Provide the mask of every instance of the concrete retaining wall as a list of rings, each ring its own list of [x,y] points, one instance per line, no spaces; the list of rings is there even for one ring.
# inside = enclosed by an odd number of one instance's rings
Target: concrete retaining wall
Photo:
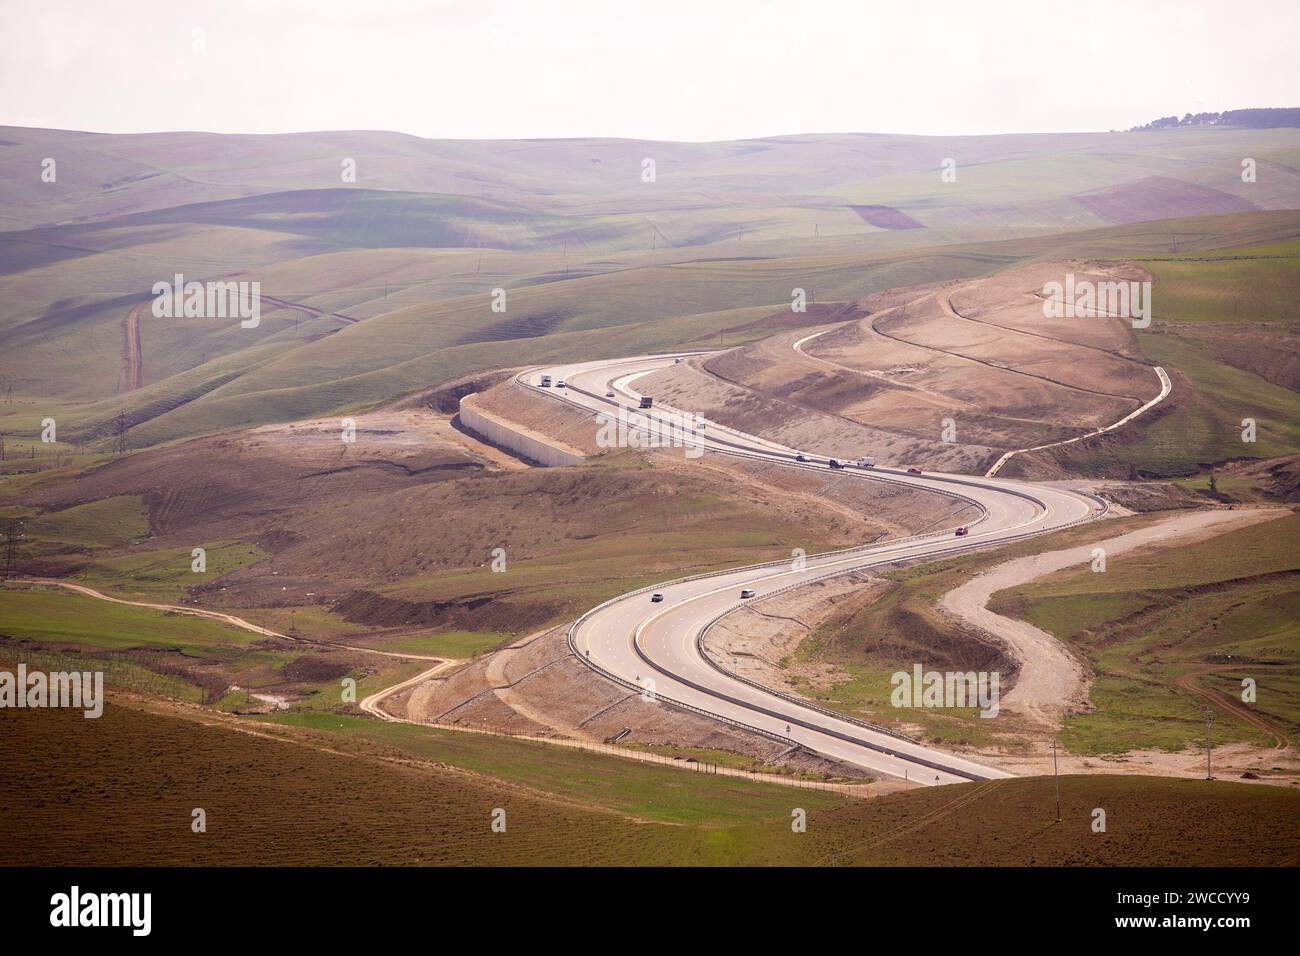
[[[471,394],[461,398],[459,404],[459,420],[464,428],[486,439],[495,445],[509,450],[545,467],[554,467],[580,464],[584,459],[582,455],[563,449],[520,426],[496,417],[477,407],[473,400],[475,396]]]

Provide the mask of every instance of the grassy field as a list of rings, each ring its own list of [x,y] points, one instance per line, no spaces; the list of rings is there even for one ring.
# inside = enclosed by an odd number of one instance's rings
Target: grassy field
[[[1057,459],[1078,472],[1190,476],[1224,459],[1285,456],[1300,450],[1300,406],[1287,370],[1239,356],[1285,350],[1294,320],[1300,223],[1290,180],[1266,175],[1247,192],[1236,173],[1242,154],[1295,164],[1298,132],[1193,129],[1136,135],[950,138],[831,136],[704,144],[589,141],[436,144],[390,133],[205,139],[205,134],[55,137],[62,156],[85,175],[80,201],[0,184],[9,223],[0,270],[0,517],[24,519],[20,558],[39,574],[62,574],[114,594],[162,602],[197,599],[283,632],[394,651],[470,658],[629,589],[682,574],[862,541],[878,531],[870,513],[797,502],[746,475],[677,472],[629,454],[574,469],[489,473],[463,449],[409,471],[398,461],[295,460],[274,437],[260,453],[239,439],[185,440],[268,423],[365,410],[478,370],[755,340],[754,322],[788,307],[796,286],[817,303],[845,302],[892,288],[973,277],[1039,259],[1135,259],[1156,276],[1156,326],[1137,339],[1146,356],[1176,374],[1176,393],[1166,409],[1119,437],[1071,446]],[[50,833],[50,852],[75,862],[258,863],[1069,863],[1294,861],[1294,795],[1156,781],[1077,778],[1067,788],[1070,826],[1042,829],[1042,780],[906,794],[867,803],[619,761],[545,745],[375,722],[340,701],[340,679],[357,679],[359,698],[421,671],[427,663],[273,640],[207,620],[102,602],[59,590],[0,587],[0,658],[103,668],[119,686],[208,708],[113,706],[101,723],[1,711],[0,833]],[[1297,727],[1296,568],[1282,547],[1296,529],[1232,539],[1230,556],[1194,548],[1132,573],[1118,560],[1105,581],[1064,579],[1003,598],[1071,643],[1097,667],[1096,712],[1071,721],[1066,743],[1082,752],[1184,747],[1199,729],[1196,707],[1230,700],[1243,675],[1259,677],[1261,725],[1224,708],[1220,739],[1265,744]],[[998,653],[936,614],[934,600],[969,574],[1013,555],[1090,540],[1148,520],[1138,518],[894,574],[882,599],[840,616],[804,641],[799,661],[838,667],[832,686],[806,690],[831,705],[893,724],[888,675],[918,660],[976,670],[998,663]],[[125,392],[123,322],[157,279],[175,275],[261,280],[265,293],[343,316],[268,305],[256,331],[230,321],[142,317],[143,388]],[[1249,196],[1261,211],[1114,225],[1077,193],[1141,194],[1146,176],[1220,190],[1218,209]],[[907,712],[941,745],[1015,744],[971,712]],[[869,225],[851,205],[894,204],[924,227],[896,232]],[[634,174],[648,145],[663,165],[653,200]],[[359,157],[366,188],[335,189],[339,156]],[[1115,807],[1111,836],[1094,840],[1084,819],[1092,805]],[[1239,836],[1244,821],[1288,836],[1263,849]],[[5,131],[33,155],[43,155],[49,131]],[[1164,216],[1185,216],[1198,190],[1175,191]],[[109,460],[120,415],[135,454]],[[491,834],[487,816],[496,805],[510,810],[510,834]],[[955,184],[936,176],[935,158],[953,155],[961,171]],[[208,836],[188,832],[191,807],[210,810]],[[509,549],[507,574],[483,566],[495,543]],[[790,834],[791,807],[810,810],[809,834]],[[739,765],[744,759],[680,746],[672,752]],[[44,417],[58,419],[59,445],[38,443]],[[207,571],[191,572],[190,538],[207,549]],[[285,706],[291,709],[241,723],[231,713]],[[1258,421],[1259,441],[1242,447],[1243,417]],[[493,289],[508,291],[505,314],[490,310]],[[160,176],[132,177],[143,158]]]
[[[188,597],[188,589],[209,583],[266,555],[256,544],[235,540],[204,543],[205,570],[195,572],[192,547],[149,548],[153,529],[150,503],[140,494],[113,495],[65,508],[43,509],[17,503],[25,493],[66,480],[76,487],[77,479],[103,463],[98,461],[82,462],[79,457],[73,465],[36,475],[13,474],[0,481],[0,511],[0,517],[21,520],[17,541],[19,561],[35,561],[41,569],[58,569],[53,573],[67,573],[71,580],[117,596],[160,603],[175,603]]]
[[[1121,461],[1133,461],[1142,473],[1165,477],[1193,472],[1199,464],[1243,458],[1269,458],[1300,452],[1300,398],[1294,391],[1274,385],[1249,372],[1216,361],[1202,349],[1172,333],[1140,337],[1143,349],[1153,360],[1184,375],[1192,384],[1194,393],[1186,403],[1179,402],[1172,413],[1152,420],[1135,444],[1124,446],[1119,455]],[[1248,418],[1255,419],[1257,430],[1255,443],[1242,441],[1242,420]]]
[[[339,679],[346,674],[358,680],[359,697],[425,669],[412,662],[268,640],[255,633],[212,620],[108,602],[55,588],[0,585],[0,655],[8,645],[26,654],[65,653],[96,662],[96,669],[113,666],[123,686],[151,693],[222,704],[226,708],[259,707],[249,694],[289,687],[302,698],[299,708],[332,710],[339,707]],[[261,619],[255,610],[244,612],[248,619]],[[227,690],[234,684],[242,689],[232,695]]]
[[[1272,340],[1274,348],[1295,349],[1287,340],[1298,314],[1297,302],[1300,297],[1300,241],[1218,250],[1212,256],[1188,261],[1143,261],[1156,277],[1155,312],[1166,323],[1155,334],[1139,333],[1140,345],[1152,360],[1184,375],[1194,389],[1190,401],[1178,401],[1174,413],[1155,419],[1131,451],[1140,469],[1162,475],[1185,474],[1200,463],[1246,458],[1269,458],[1300,452],[1300,399],[1293,390],[1267,381],[1247,367],[1234,367],[1213,354],[1217,335],[1230,336],[1234,323],[1272,323],[1273,332],[1253,345],[1256,350]],[[1242,441],[1242,421],[1248,417],[1258,423],[1255,443]],[[1179,333],[1182,325],[1197,324],[1197,338]]]
[[[1215,465],[1243,459],[1266,459],[1300,453],[1300,401],[1294,391],[1270,383],[1249,372],[1217,362],[1201,348],[1171,333],[1142,338],[1143,347],[1148,356],[1177,374],[1176,397],[1147,423],[1124,430],[1123,434],[1031,454],[1051,456],[1066,473],[1116,478],[1182,478],[1204,473]],[[1243,441],[1243,420],[1255,421],[1255,442]]]
[[[5,592],[7,633],[15,640],[130,656],[139,664],[191,683],[225,709],[256,709],[255,693],[297,709],[335,711],[339,706],[339,680],[347,674],[372,692],[409,674],[402,662],[363,650],[472,658],[539,629],[561,623],[626,590],[679,575],[783,557],[796,546],[815,551],[871,539],[883,529],[866,518],[720,466],[701,467],[642,452],[618,453],[575,468],[487,472],[438,445],[423,453],[449,466],[445,475],[384,468],[386,451],[366,452],[365,468],[341,467],[337,452],[294,452],[276,434],[259,444],[213,439],[136,452],[79,473],[48,475],[45,488],[24,485],[6,508],[27,518],[17,557],[26,576],[61,576],[120,598],[222,610],[286,635],[345,644],[351,651],[274,641],[208,621],[117,605],[55,589]],[[507,547],[508,570],[495,574],[488,565],[491,548]],[[194,573],[189,541],[206,547],[207,570]]]
[[[169,614],[161,611],[116,604],[58,589],[38,587],[22,588],[7,585],[0,592],[0,606],[3,610],[3,630],[12,638],[53,644],[74,643],[110,650],[143,647],[174,649],[195,657],[229,654],[243,649],[259,640],[259,635],[215,621]]]
[[[887,726],[920,728],[919,736],[942,746],[982,746],[994,744],[1014,750],[1023,745],[1003,720],[981,719],[976,708],[910,708],[902,712],[890,704],[891,675],[921,663],[926,670],[955,671],[1005,670],[1007,661],[995,647],[960,628],[936,609],[941,596],[982,570],[1016,557],[1076,546],[1144,526],[1154,520],[1152,516],[1139,516],[1074,528],[986,552],[886,572],[887,589],[870,603],[848,604],[817,627],[802,642],[788,663],[834,667],[835,678],[829,682],[801,680],[800,692],[829,706]]]
[[[682,466],[661,458],[631,452],[593,460],[576,469],[537,469],[429,485],[395,497],[391,507],[375,509],[373,522],[322,538],[322,546],[275,567],[292,578],[346,576],[371,567],[384,571],[377,583],[345,592],[335,609],[360,625],[429,630],[433,625],[480,633],[518,636],[571,619],[600,602],[630,589],[686,574],[787,556],[795,546],[814,551],[868,540],[880,531],[867,517],[853,518],[725,473]],[[499,543],[509,555],[504,574],[492,571],[488,551]],[[318,521],[302,525],[313,541],[312,528],[328,526]],[[443,524],[426,521],[429,514],[449,516]],[[338,554],[348,554],[347,568],[340,568]]]
[[[194,572],[192,549],[180,548],[157,549],[96,558],[76,575],[76,580],[96,589],[116,594],[140,595],[149,601],[171,603],[187,596],[188,589],[214,581],[238,568],[254,564],[265,555],[255,544],[237,541],[216,544],[204,548],[205,571]]]
[[[1132,470],[1151,477],[1193,476],[1216,463],[1245,459],[1265,459],[1300,453],[1300,400],[1294,388],[1297,304],[1300,297],[1300,242],[1293,240],[1154,257],[1132,256],[1156,276],[1152,294],[1156,321],[1150,330],[1135,333],[1144,356],[1174,374],[1174,394],[1143,423],[1125,429],[1121,434],[1044,452],[1073,472],[1124,477]],[[1242,441],[1244,419],[1256,421],[1255,442]]]
[[[212,700],[212,694],[206,689],[174,672],[163,673],[157,666],[156,660],[144,655],[98,650],[88,646],[81,648],[65,645],[60,649],[49,649],[41,645],[14,643],[1,628],[4,639],[0,643],[0,662],[7,662],[10,669],[21,663],[26,665],[29,672],[102,672],[106,686],[131,689],[138,692],[198,704]]]
[[[1291,546],[1300,524],[1300,516],[1261,523],[1189,546],[1113,557],[1105,574],[1072,570],[996,595],[989,607],[998,613],[1023,618],[1063,640],[1096,673],[1089,692],[1096,710],[1068,718],[1061,740],[1072,752],[1099,755],[1149,749],[1180,751],[1204,742],[1203,709],[1209,702],[1218,712],[1214,733],[1218,743],[1243,742],[1266,748],[1295,737],[1300,718],[1300,562]],[[842,678],[825,688],[802,688],[825,704],[889,725],[904,725],[889,702],[891,674],[920,662],[929,670],[999,669],[996,654],[935,611],[940,596],[982,569],[1017,556],[1082,544],[1138,528],[1161,517],[1155,514],[1074,529],[997,551],[890,572],[891,587],[874,603],[833,617],[806,638],[792,660],[835,665]],[[924,737],[940,744],[1017,746],[1000,721],[982,720],[974,709],[907,710],[907,722],[922,727]],[[1249,715],[1223,707],[1223,701],[1240,703],[1241,681],[1248,676],[1258,682],[1259,702],[1248,709],[1266,726],[1251,722]]]
[[[1297,274],[1300,270],[1300,240],[1256,246],[1220,249],[1194,257],[1138,258],[1139,263],[1154,274],[1153,313],[1157,319],[1181,322],[1294,322],[1300,314],[1297,305]]]
[[[249,722],[154,713],[110,702],[101,720],[88,721],[68,711],[0,711],[0,753],[12,775],[0,794],[0,847],[24,846],[21,834],[43,833],[40,863],[89,865],[191,864],[198,865],[966,865],[1275,865],[1295,862],[1300,845],[1293,823],[1300,795],[1275,788],[1142,777],[1062,777],[1062,824],[1056,825],[1052,779],[1032,778],[934,788],[863,800],[651,766],[538,744],[396,727],[318,729],[258,722],[259,737],[240,732]],[[796,807],[807,811],[807,833],[791,832],[791,814]],[[191,832],[192,809],[206,810],[207,833]],[[1107,811],[1106,833],[1090,831],[1096,807]],[[506,811],[506,832],[490,830],[496,808]],[[33,862],[0,852],[0,866]],[[87,772],[100,782],[91,793],[83,785]]]
[[[1187,321],[1288,317],[1289,260],[1256,258],[1240,263],[1174,261],[1220,249],[1226,255],[1292,255],[1299,231],[1291,179],[1265,176],[1247,188],[1233,172],[1241,155],[1293,163],[1297,145],[1294,130],[1176,130],[1147,133],[952,138],[831,135],[703,144],[592,140],[438,144],[388,133],[317,133],[252,139],[191,135],[133,139],[12,129],[5,135],[38,151],[56,141],[95,188],[35,202],[20,190],[4,190],[10,221],[0,279],[0,431],[17,438],[54,414],[66,439],[104,449],[123,414],[135,448],[250,425],[360,409],[475,370],[582,355],[595,358],[711,341],[736,322],[736,310],[785,307],[797,286],[817,302],[847,301],[889,288],[981,275],[1033,258],[1142,256],[1159,277],[1157,300]],[[179,272],[192,279],[237,278],[259,281],[266,295],[345,314],[316,316],[267,302],[257,330],[218,320],[141,319],[144,386],[125,394],[122,321],[159,278]],[[1142,213],[1168,219],[1113,225],[1080,195],[1137,188],[1151,177],[1183,187]],[[897,231],[868,225],[851,207],[863,203],[894,204],[926,227]],[[1195,217],[1198,190],[1260,211]],[[635,173],[648,148],[666,165],[651,199]],[[368,172],[356,186],[338,184],[335,158],[354,156]],[[952,156],[961,170],[955,183],[935,176],[935,157]],[[164,176],[127,176],[142,155]],[[505,315],[487,307],[496,287],[509,291]]]
[[[468,659],[497,648],[508,638],[503,633],[486,633],[451,629],[434,633],[408,635],[398,640],[383,642],[384,649],[431,655],[442,655],[456,659]]]
[[[734,769],[752,773],[771,774],[786,776],[792,779],[822,782],[839,782],[853,784],[869,783],[871,778],[841,776],[815,771],[806,771],[784,764],[772,764],[764,760],[737,753],[706,748],[665,744],[650,744],[633,743],[624,745],[627,749],[665,756],[688,763],[695,762],[710,766]]]
[[[72,545],[80,549],[107,548],[122,545],[147,536],[150,529],[147,509],[139,496],[117,496],[39,516],[28,522],[26,530],[29,536],[38,539],[47,539],[61,545]]]
[[[783,308],[795,287],[803,287],[816,302],[845,301],[889,288],[980,275],[1032,259],[1068,256],[1166,256],[1171,230],[1189,255],[1220,247],[1232,251],[1288,245],[1300,230],[1294,213],[1261,212],[1099,228],[1064,234],[943,246],[925,229],[927,243],[901,250],[802,243],[749,256],[630,252],[570,262],[525,251],[487,250],[485,260],[470,249],[369,249],[324,254],[311,248],[295,268],[277,259],[271,290],[364,319],[356,325],[270,308],[256,333],[220,325],[177,324],[151,318],[143,324],[145,386],[121,395],[120,322],[130,303],[109,299],[51,314],[0,336],[7,354],[25,356],[21,365],[0,365],[0,379],[30,411],[0,409],[0,429],[16,436],[56,411],[62,434],[74,442],[106,445],[120,413],[126,416],[135,448],[242,426],[355,410],[476,370],[583,355],[591,358],[716,342],[720,331],[737,325],[737,309]],[[1275,315],[1288,287],[1287,260],[1185,263],[1153,259],[1145,264],[1164,272],[1156,303],[1168,300],[1201,319],[1212,318],[1215,303]],[[509,289],[507,313],[495,314],[488,308],[493,287]],[[62,281],[55,265],[33,291]],[[1223,292],[1221,271],[1246,293]],[[257,228],[241,230],[264,238],[268,216]],[[291,229],[316,229],[290,216]],[[480,274],[485,261],[496,271]],[[354,239],[370,242],[363,229]],[[330,215],[355,216],[341,208]],[[356,222],[374,222],[357,212]]]
[[[731,825],[788,812],[789,801],[797,793],[782,787],[678,770],[530,741],[377,721],[368,718],[328,715],[275,715],[265,720],[394,748],[405,754],[501,778],[564,798],[662,823]],[[844,799],[834,794],[806,790],[812,804],[822,808],[836,806]]]
[[[880,530],[870,523],[740,479],[634,452],[581,467],[482,474],[440,482],[394,480],[387,490],[365,484],[365,497],[352,470],[318,481],[307,503],[294,476],[238,479],[261,474],[252,455],[237,457],[229,489],[207,458],[173,461],[173,450],[163,449],[125,458],[118,469],[140,477],[125,484],[107,477],[103,489],[140,488],[62,511],[24,510],[31,533],[22,541],[19,558],[119,598],[222,609],[279,633],[346,644],[357,652],[274,642],[214,622],[109,603],[52,588],[4,591],[5,628],[12,639],[122,654],[201,687],[225,708],[257,707],[251,694],[272,695],[304,710],[338,709],[338,680],[348,674],[373,691],[408,674],[399,660],[361,653],[362,648],[469,659],[531,632],[572,618],[609,597],[665,578],[788,555],[795,545],[814,551],[869,539]],[[211,522],[219,507],[256,520],[224,529],[260,541],[267,515],[276,513],[281,543],[267,550],[248,540],[190,535],[187,520]],[[134,537],[153,521],[169,528],[167,540],[207,540],[207,571],[195,574],[189,547],[156,547]],[[487,565],[485,542],[508,546],[508,571],[496,574]],[[91,493],[90,477],[64,485],[75,498]],[[167,492],[161,499],[138,482],[158,482]],[[75,528],[87,541],[68,540],[62,528]]]
[[[1300,555],[1292,545],[1300,528],[1300,515],[1250,526],[1197,544],[1113,558],[1104,574],[1069,571],[996,595],[990,606],[999,613],[1022,617],[1061,639],[1096,672],[1090,695],[1097,709],[1068,718],[1062,739],[1072,751],[1095,754],[1157,748],[1176,751],[1199,744],[1204,738],[1203,708],[1209,703],[1216,710],[1215,740],[1269,746],[1294,738],[1300,722]],[[1258,701],[1241,704],[1242,680],[1256,681]],[[1264,726],[1249,721],[1253,714]]]
[[[1300,850],[1294,830],[1285,822],[1300,803],[1300,794],[1281,788],[1139,776],[1061,776],[1062,823],[1055,823],[1055,789],[1050,775],[929,789],[847,806],[834,812],[835,830],[822,838],[820,865],[1165,866],[1207,865],[1234,866],[1295,865]],[[1092,832],[1096,809],[1105,811],[1106,832]]]
[[[1273,487],[1268,474],[1214,474],[1213,478],[1215,482],[1213,492],[1211,488],[1211,473],[1206,473],[1176,480],[1174,484],[1206,496],[1207,500],[1212,500],[1216,497],[1242,503],[1270,503],[1269,495]]]

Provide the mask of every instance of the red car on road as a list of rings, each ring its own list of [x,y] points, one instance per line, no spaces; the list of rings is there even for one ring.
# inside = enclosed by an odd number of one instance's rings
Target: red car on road
[[[964,527],[960,527],[956,529],[955,534],[957,536],[966,536],[968,533],[968,528]]]
[[[915,467],[910,467],[906,470],[908,474],[922,474],[922,469]]]

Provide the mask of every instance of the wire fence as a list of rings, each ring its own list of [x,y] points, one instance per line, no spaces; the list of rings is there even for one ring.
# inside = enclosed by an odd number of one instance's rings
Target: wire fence
[[[677,757],[610,744],[571,738],[545,737],[534,735],[509,733],[482,725],[433,722],[419,724],[445,730],[479,734],[513,740],[522,740],[570,748],[592,753],[672,767],[680,770],[804,789],[838,793],[845,796],[867,797],[866,785],[871,782],[866,780],[861,784],[846,784],[783,774],[723,766],[715,762],[683,757]]]
[[[164,653],[143,653],[136,651],[111,651],[89,654],[15,644],[0,644],[0,666],[25,664],[28,668],[50,672],[102,672],[107,684],[155,696],[197,703],[210,702],[210,690],[187,681],[182,673],[166,674],[169,664]]]

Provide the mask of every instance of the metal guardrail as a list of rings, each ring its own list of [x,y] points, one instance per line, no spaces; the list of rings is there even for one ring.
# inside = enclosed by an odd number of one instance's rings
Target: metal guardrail
[[[749,677],[728,671],[707,653],[704,644],[708,631],[723,618],[749,605],[742,602],[726,609],[707,622],[696,636],[696,646],[701,657],[715,670],[724,675],[789,702],[862,727],[880,733],[918,745],[922,743],[900,732],[850,715],[838,712],[817,703],[771,687]],[[764,595],[764,599],[843,574],[849,574],[860,569],[853,569],[797,583]]]
[[[696,637],[696,645],[701,657],[718,672],[792,703],[859,726],[919,745],[919,741],[895,730],[836,711],[816,703],[771,687],[751,678],[728,671],[709,656],[704,646],[708,631],[723,618],[750,605],[746,602],[740,602],[721,612],[704,625]],[[910,560],[926,559],[936,556],[967,552],[994,545],[1036,536],[1046,532],[1032,532],[988,542],[977,542],[913,557],[883,557],[878,561],[838,570],[789,585],[763,595],[758,601],[792,591],[802,587],[854,573],[866,568]],[[1100,518],[1110,509],[1105,500],[1086,492],[1075,492],[1097,500],[1103,508]],[[1061,530],[1095,519],[1091,516],[1051,530]]]
[[[617,596],[589,610],[575,621],[566,632],[566,643],[575,657],[598,674],[641,695],[646,695],[646,688],[624,678],[601,666],[579,651],[574,640],[576,632],[583,622],[596,613],[613,604],[635,595],[652,591],[656,585]],[[652,692],[649,696],[656,701],[661,701],[685,710],[757,735],[784,745],[790,745],[788,739],[768,731],[722,715],[714,714],[689,704]]]
[[[638,657],[655,670],[708,695],[808,729],[844,740],[908,762],[972,780],[984,780],[989,778],[917,755],[900,753],[874,741],[862,739],[825,726],[819,726],[789,715],[770,710],[749,701],[744,701],[703,685],[671,672],[651,660],[634,637],[633,648]],[[918,746],[922,745],[899,733],[859,720],[845,716],[778,691],[739,675],[727,675],[741,680],[767,693],[796,705],[903,740]],[[1035,531],[987,542],[958,545],[916,557],[924,558],[976,550],[982,547],[1036,536],[1045,532]],[[772,596],[795,588],[851,573],[869,565],[856,565],[788,586],[764,596]],[[695,638],[702,657],[716,670],[726,675],[726,671],[716,665],[700,647],[703,631]],[[1050,530],[1060,530],[1094,519],[1090,516]],[[884,558],[874,564],[887,564],[908,558]],[[744,605],[736,605],[724,612],[720,617]],[[705,628],[717,622],[715,617]],[[607,603],[614,603],[622,598],[617,598]],[[1096,496],[1087,495],[1097,501]]]
[[[629,592],[608,600],[582,614],[566,631],[566,642],[571,652],[592,670],[622,686],[644,694],[644,688],[604,668],[577,650],[575,636],[579,627],[593,615],[618,602],[663,588],[718,576],[786,565],[788,558],[671,579]],[[653,663],[634,639],[633,650],[651,668],[710,696],[858,744],[912,763],[975,780],[986,778],[917,756],[897,753],[882,745],[801,721],[694,683]],[[853,573],[865,567],[902,561],[953,555],[1062,530],[1102,517],[1109,511],[1109,503],[1091,492],[1073,492],[1096,502],[1100,512],[1054,528],[1021,533],[986,542],[971,541],[912,557],[884,557],[878,561],[841,569],[773,591],[767,597],[810,584]],[[834,711],[723,670],[703,651],[702,642],[706,631],[720,619],[746,605],[738,604],[711,619],[695,638],[702,657],[718,671],[784,701],[919,746],[912,738],[896,731]],[[742,446],[710,436],[712,442],[734,448],[711,449],[720,454],[825,473],[821,467],[777,452],[761,455],[744,451]],[[789,739],[754,726],[654,693],[653,698],[783,744],[792,743]],[[1047,504],[1027,491],[975,480],[930,474],[924,476],[927,481],[978,488],[1014,495],[1045,509]],[[979,509],[982,517],[966,526],[971,527],[989,518],[987,509],[975,499],[956,491],[912,485],[962,501]],[[879,474],[844,470],[839,476],[890,483],[883,475],[908,476],[895,469],[871,469]],[[952,528],[888,541],[889,546],[940,538]],[[881,545],[867,544],[819,553],[813,559],[879,549]],[[555,392],[540,392],[554,400],[590,412],[588,408]],[[582,394],[617,407],[623,406],[576,386],[566,385]],[[538,391],[520,380],[538,366],[517,373],[513,381],[536,395]]]
[[[743,450],[743,446],[710,436],[710,441],[727,446],[731,450],[709,448],[719,454],[770,464],[775,463],[824,475],[828,473],[826,468],[817,464],[796,462],[794,454],[786,455],[775,452],[761,455]],[[885,468],[873,468],[869,470],[854,469],[835,472],[838,477],[847,477],[896,485],[880,475],[894,475],[908,477],[906,472]],[[924,475],[928,480],[967,485],[1005,492],[1031,501],[1041,507],[1045,507],[1042,502],[1023,492],[944,476]],[[981,517],[966,525],[972,528],[988,518],[987,510],[977,500],[951,490],[909,486],[923,491],[927,490],[962,501],[980,511]],[[514,380],[517,385],[528,390],[530,394],[539,394],[567,405],[588,412],[592,410],[556,392],[543,392],[518,380],[535,369],[518,372]],[[573,390],[596,400],[615,407],[626,407],[573,385],[566,385],[566,390]],[[888,543],[894,544],[941,535],[945,531],[940,531],[894,539]],[[816,556],[849,552],[876,546],[869,544],[822,552]],[[749,566],[756,568],[783,563],[779,560]],[[650,428],[628,425],[630,430],[649,432]],[[667,583],[680,583],[691,578],[684,578]]]

